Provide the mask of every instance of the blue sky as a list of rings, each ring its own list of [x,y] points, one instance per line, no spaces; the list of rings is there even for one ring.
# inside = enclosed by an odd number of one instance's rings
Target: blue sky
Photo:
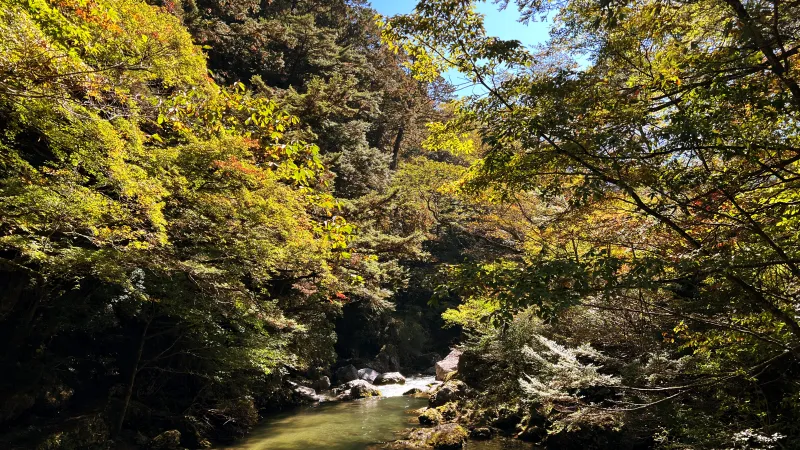
[[[518,22],[519,14],[513,4],[504,11],[499,11],[498,6],[490,2],[479,2],[478,11],[485,15],[485,26],[488,34],[508,40],[515,39],[527,45],[541,43],[547,40],[549,24],[540,22],[536,22],[525,25]],[[417,0],[370,0],[371,5],[381,14],[390,15],[410,13],[417,4]]]
[[[502,39],[509,40],[516,39],[528,46],[545,42],[548,37],[549,23],[544,22],[532,22],[527,25],[518,22],[519,13],[513,4],[503,11],[499,11],[498,6],[490,2],[479,2],[478,11],[485,15],[485,27],[488,35],[496,36]],[[397,14],[403,14],[412,12],[418,0],[370,0],[372,7],[382,14],[389,16]],[[456,72],[450,72],[444,75],[455,85],[460,84],[464,79]],[[462,96],[471,92],[460,92]]]

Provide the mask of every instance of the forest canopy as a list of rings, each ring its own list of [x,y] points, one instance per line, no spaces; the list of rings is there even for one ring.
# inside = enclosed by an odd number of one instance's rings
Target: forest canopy
[[[800,57],[800,5],[775,1],[498,1],[496,7],[519,11],[520,22],[546,20],[552,24],[548,41],[533,47],[489,35],[473,0],[422,0],[410,14],[382,18],[363,0],[224,1],[218,0],[0,0],[0,337],[7,343],[0,353],[0,443],[12,448],[103,448],[169,429],[179,429],[183,447],[202,448],[242,437],[262,415],[299,403],[295,382],[334,376],[338,367],[359,363],[385,371],[428,369],[454,345],[463,351],[456,378],[470,387],[453,419],[473,428],[489,424],[514,436],[557,448],[798,448],[800,441]],[[452,70],[477,87],[468,96],[441,77]]]
[[[536,229],[525,236],[523,256],[454,267],[455,289],[500,322],[517,321],[516,312],[529,310],[549,323],[549,332],[578,344],[590,343],[630,366],[620,388],[630,406],[600,405],[569,390],[548,401],[564,407],[562,420],[568,427],[594,413],[601,422],[609,411],[619,410],[621,422],[627,411],[671,408],[680,426],[661,417],[664,443],[712,448],[736,445],[735,436],[746,428],[764,428],[764,436],[797,435],[797,361],[800,333],[796,207],[798,188],[798,17],[796,5],[768,2],[711,1],[705,2],[499,2],[519,9],[523,22],[551,15],[555,24],[548,44],[534,50],[487,35],[475,6],[458,1],[420,2],[414,13],[387,21],[383,35],[395,45],[424,55],[413,67],[424,78],[454,67],[482,87],[486,94],[469,97],[458,121],[478,131],[488,149],[463,181],[466,192],[494,191],[506,201],[528,206],[526,217]],[[546,398],[547,379],[522,385],[535,398]],[[463,307],[450,319],[469,325],[469,309]],[[667,373],[648,374],[657,361]],[[696,427],[698,419],[714,425]]]

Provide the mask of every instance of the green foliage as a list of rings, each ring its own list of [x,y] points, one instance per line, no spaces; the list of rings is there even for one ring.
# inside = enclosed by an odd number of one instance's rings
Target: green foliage
[[[65,383],[89,401],[111,397],[107,419],[137,426],[140,416],[129,409],[132,401],[165,415],[183,414],[193,419],[221,426],[232,399],[263,393],[290,368],[301,371],[332,362],[335,337],[330,317],[338,313],[343,300],[336,293],[362,287],[341,262],[354,228],[336,213],[338,204],[329,191],[330,178],[316,147],[293,137],[299,121],[271,99],[248,92],[242,84],[219,88],[207,75],[203,56],[174,16],[139,1],[4,3],[0,25],[5,36],[0,63],[0,260],[4,337],[12,344],[1,360],[10,367],[1,389],[6,394],[36,392]],[[254,422],[241,422],[244,430]]]
[[[796,49],[797,8],[776,9],[757,3],[724,2],[667,3],[517,2],[524,20],[555,13],[557,17],[547,49],[524,50],[517,41],[502,41],[487,35],[472,2],[451,1],[422,2],[413,13],[384,23],[384,37],[399,48],[409,47],[426,54],[420,76],[455,67],[482,88],[482,94],[467,98],[459,121],[473,123],[488,148],[463,184],[469,194],[494,193],[507,204],[529,200],[526,216],[537,227],[525,234],[525,256],[453,267],[453,276],[471,302],[496,298],[505,321],[529,305],[548,320],[569,320],[564,337],[604,342],[630,358],[660,347],[675,359],[688,354],[691,361],[667,388],[636,381],[638,389],[664,389],[662,399],[674,408],[663,417],[675,417],[674,411],[710,411],[712,398],[724,404],[726,419],[717,418],[717,425],[736,417],[737,426],[726,426],[701,441],[702,427],[685,426],[669,439],[676,445],[727,446],[742,428],[764,428],[764,433],[793,430],[797,410],[787,402],[794,394],[800,326],[797,319],[798,253],[793,205],[796,192],[797,111],[800,106]],[[642,343],[604,337],[595,321],[618,323],[627,316],[626,332]],[[782,385],[758,402],[750,400],[769,382]],[[685,398],[691,394],[710,402],[699,406]],[[663,403],[648,397],[642,409]],[[583,323],[572,321],[571,316],[590,318]]]

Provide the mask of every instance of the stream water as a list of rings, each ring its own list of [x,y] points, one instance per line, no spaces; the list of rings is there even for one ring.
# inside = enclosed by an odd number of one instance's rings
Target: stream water
[[[433,377],[409,377],[405,385],[380,386],[382,397],[342,402],[325,402],[300,408],[270,417],[257,427],[243,440],[234,445],[222,448],[228,450],[353,450],[379,449],[382,444],[399,438],[398,433],[407,428],[419,426],[417,415],[411,411],[427,406],[427,399],[401,395],[415,386],[425,390],[433,381]],[[505,450],[530,449],[531,447],[515,441],[499,440],[485,441],[470,441],[465,448],[469,450]]]

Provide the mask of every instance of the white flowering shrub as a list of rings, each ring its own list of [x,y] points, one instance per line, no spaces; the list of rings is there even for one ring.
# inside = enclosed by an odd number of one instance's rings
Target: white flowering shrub
[[[732,437],[732,442],[733,446],[725,450],[767,450],[777,448],[786,436],[779,433],[767,434],[758,430],[750,429],[746,429],[735,433]]]
[[[551,432],[557,432],[565,428],[569,431],[589,424],[607,427],[620,425],[621,414],[595,404],[587,398],[585,392],[619,385],[620,380],[616,377],[598,372],[601,366],[590,363],[581,362],[581,360],[602,361],[605,357],[587,345],[574,349],[565,347],[550,339],[541,335],[534,335],[531,345],[526,345],[522,352],[532,370],[519,380],[522,389],[530,401],[539,404],[542,411],[548,415],[554,423]]]

